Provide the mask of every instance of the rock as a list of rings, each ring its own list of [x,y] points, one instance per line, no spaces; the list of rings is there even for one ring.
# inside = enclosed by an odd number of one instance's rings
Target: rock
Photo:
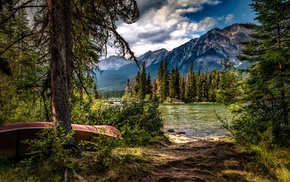
[[[174,129],[168,129],[168,132],[175,132]]]
[[[180,134],[185,134],[187,132],[177,132],[177,134],[182,135]]]

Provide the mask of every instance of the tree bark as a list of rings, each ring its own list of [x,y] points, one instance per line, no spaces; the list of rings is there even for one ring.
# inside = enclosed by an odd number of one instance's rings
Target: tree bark
[[[71,125],[70,108],[70,103],[69,99],[70,93],[70,89],[71,85],[70,81],[72,74],[72,32],[71,11],[71,7],[70,0],[48,0],[49,13],[50,45],[50,70],[51,78],[52,100],[52,121],[60,126],[68,133],[72,129]]]

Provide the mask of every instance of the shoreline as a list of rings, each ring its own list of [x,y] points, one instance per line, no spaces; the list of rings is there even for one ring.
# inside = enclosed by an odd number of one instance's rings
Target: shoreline
[[[188,103],[180,101],[181,102],[165,102],[167,101],[160,103],[160,105],[188,105],[186,104],[191,105],[218,105],[223,103],[211,102],[188,102]]]
[[[164,133],[164,134],[168,139],[171,143],[182,144],[194,142],[201,141],[217,141],[232,140],[232,138],[233,137],[224,135],[222,136],[206,136],[202,137],[196,136],[187,136],[178,134]]]

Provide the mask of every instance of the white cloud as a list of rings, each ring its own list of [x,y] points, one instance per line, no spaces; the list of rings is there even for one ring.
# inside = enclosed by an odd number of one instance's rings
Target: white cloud
[[[234,17],[234,15],[232,14],[228,14],[225,19],[225,24],[227,24],[231,22]]]
[[[144,13],[136,23],[128,25],[124,23],[119,24],[117,31],[129,42],[132,49],[137,57],[144,53],[150,50],[154,51],[155,50],[163,48],[170,50],[180,45],[185,43],[191,39],[198,37],[199,32],[205,31],[209,29],[214,27],[217,23],[216,19],[209,17],[205,17],[202,21],[197,22],[190,20],[182,15],[185,13],[193,13],[202,10],[204,4],[216,5],[222,2],[218,0],[168,0],[160,6],[154,8],[150,8],[150,6],[145,5],[152,4],[151,0],[146,4],[145,0],[137,0],[138,5],[142,5],[142,10]],[[112,49],[108,50],[108,55],[112,54]]]

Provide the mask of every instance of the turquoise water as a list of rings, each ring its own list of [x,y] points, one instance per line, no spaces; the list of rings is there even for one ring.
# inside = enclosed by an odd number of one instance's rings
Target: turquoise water
[[[173,129],[175,133],[180,133],[185,136],[192,137],[202,137],[221,136],[225,136],[229,134],[228,130],[221,129],[222,123],[218,119],[216,114],[218,114],[221,118],[229,120],[231,119],[231,113],[227,110],[225,106],[221,105],[213,104],[183,104],[181,105],[160,105],[160,111],[162,112],[162,116],[164,123],[164,127],[163,129],[165,133],[169,133],[168,130]]]

